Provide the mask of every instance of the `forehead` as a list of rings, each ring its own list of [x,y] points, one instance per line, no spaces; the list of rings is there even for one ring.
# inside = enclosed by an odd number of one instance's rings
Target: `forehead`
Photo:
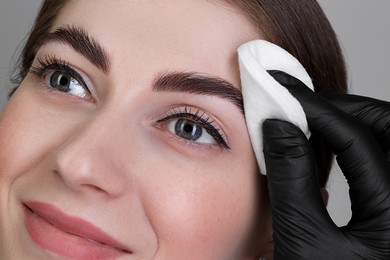
[[[65,25],[80,26],[86,29],[88,33],[99,41],[110,55],[114,63],[133,66],[129,61],[149,61],[148,69],[167,67],[171,69],[209,73],[231,80],[235,84],[239,85],[238,67],[236,50],[243,43],[256,38],[260,38],[259,33],[241,10],[221,0],[216,1],[200,0],[118,0],[111,1],[104,0],[73,0],[68,3],[55,22],[53,29]],[[136,66],[141,70],[142,62]]]

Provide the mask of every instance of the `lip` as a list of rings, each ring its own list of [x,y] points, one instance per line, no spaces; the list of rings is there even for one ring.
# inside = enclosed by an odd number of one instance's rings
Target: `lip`
[[[129,249],[120,242],[116,240],[96,226],[89,222],[80,218],[68,215],[63,212],[54,206],[43,202],[30,201],[24,203],[25,214],[24,221],[28,232],[33,241],[41,247],[47,250],[63,256],[74,259],[112,259],[132,253]]]

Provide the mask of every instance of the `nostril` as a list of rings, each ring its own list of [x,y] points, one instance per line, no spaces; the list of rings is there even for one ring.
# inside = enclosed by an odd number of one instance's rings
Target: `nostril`
[[[104,193],[107,194],[109,193],[105,190],[97,186],[89,184],[84,184],[83,186],[87,189],[89,189],[96,192],[100,193]]]
[[[88,190],[93,191],[99,193],[103,193],[108,194],[108,192],[102,188],[99,187],[99,186],[89,183],[84,183],[80,182],[79,185],[75,184],[80,187],[76,189]],[[63,176],[67,174],[65,173],[61,173],[61,172],[57,170],[52,170],[53,174],[59,177],[59,179],[62,179],[66,186],[68,186],[73,189],[75,188],[75,185],[74,181],[69,180],[69,176]]]
[[[121,193],[125,190],[128,169],[123,168],[120,160],[114,160],[113,156],[117,156],[114,150],[118,149],[117,145],[122,145],[117,142],[111,142],[111,139],[106,137],[106,132],[101,130],[101,124],[97,130],[98,121],[91,125],[81,132],[75,138],[71,138],[60,146],[55,152],[53,156],[53,174],[59,177],[62,182],[70,189],[77,192],[88,192],[92,194],[115,196]],[[103,131],[100,133],[96,132]]]

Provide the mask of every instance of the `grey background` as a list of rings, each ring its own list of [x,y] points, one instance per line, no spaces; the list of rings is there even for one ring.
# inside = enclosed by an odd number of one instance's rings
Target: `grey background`
[[[389,29],[390,19],[388,13],[390,9],[390,0],[318,0],[331,22],[341,42],[344,53],[346,57],[350,77],[349,81],[352,93],[374,97],[390,101],[390,84],[387,80],[389,71],[390,51],[390,33]],[[10,87],[9,76],[16,58],[15,51],[29,31],[41,1],[37,0],[1,0],[0,5],[0,109],[4,104]],[[328,209],[336,224],[343,225],[347,223],[350,216],[348,191],[345,180],[337,166],[335,166],[330,177],[328,188],[330,193],[330,198]]]

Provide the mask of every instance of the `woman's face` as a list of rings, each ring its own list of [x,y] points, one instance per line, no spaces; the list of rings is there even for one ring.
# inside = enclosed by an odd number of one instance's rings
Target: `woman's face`
[[[9,102],[0,118],[0,222],[0,259],[46,259],[50,258],[103,259],[242,259],[251,256],[251,243],[260,242],[262,224],[261,183],[240,105],[227,97],[234,96],[240,99],[238,66],[236,50],[242,43],[259,37],[255,29],[239,10],[221,1],[192,0],[100,1],[69,1],[56,21],[50,33],[40,45],[31,70]]]

